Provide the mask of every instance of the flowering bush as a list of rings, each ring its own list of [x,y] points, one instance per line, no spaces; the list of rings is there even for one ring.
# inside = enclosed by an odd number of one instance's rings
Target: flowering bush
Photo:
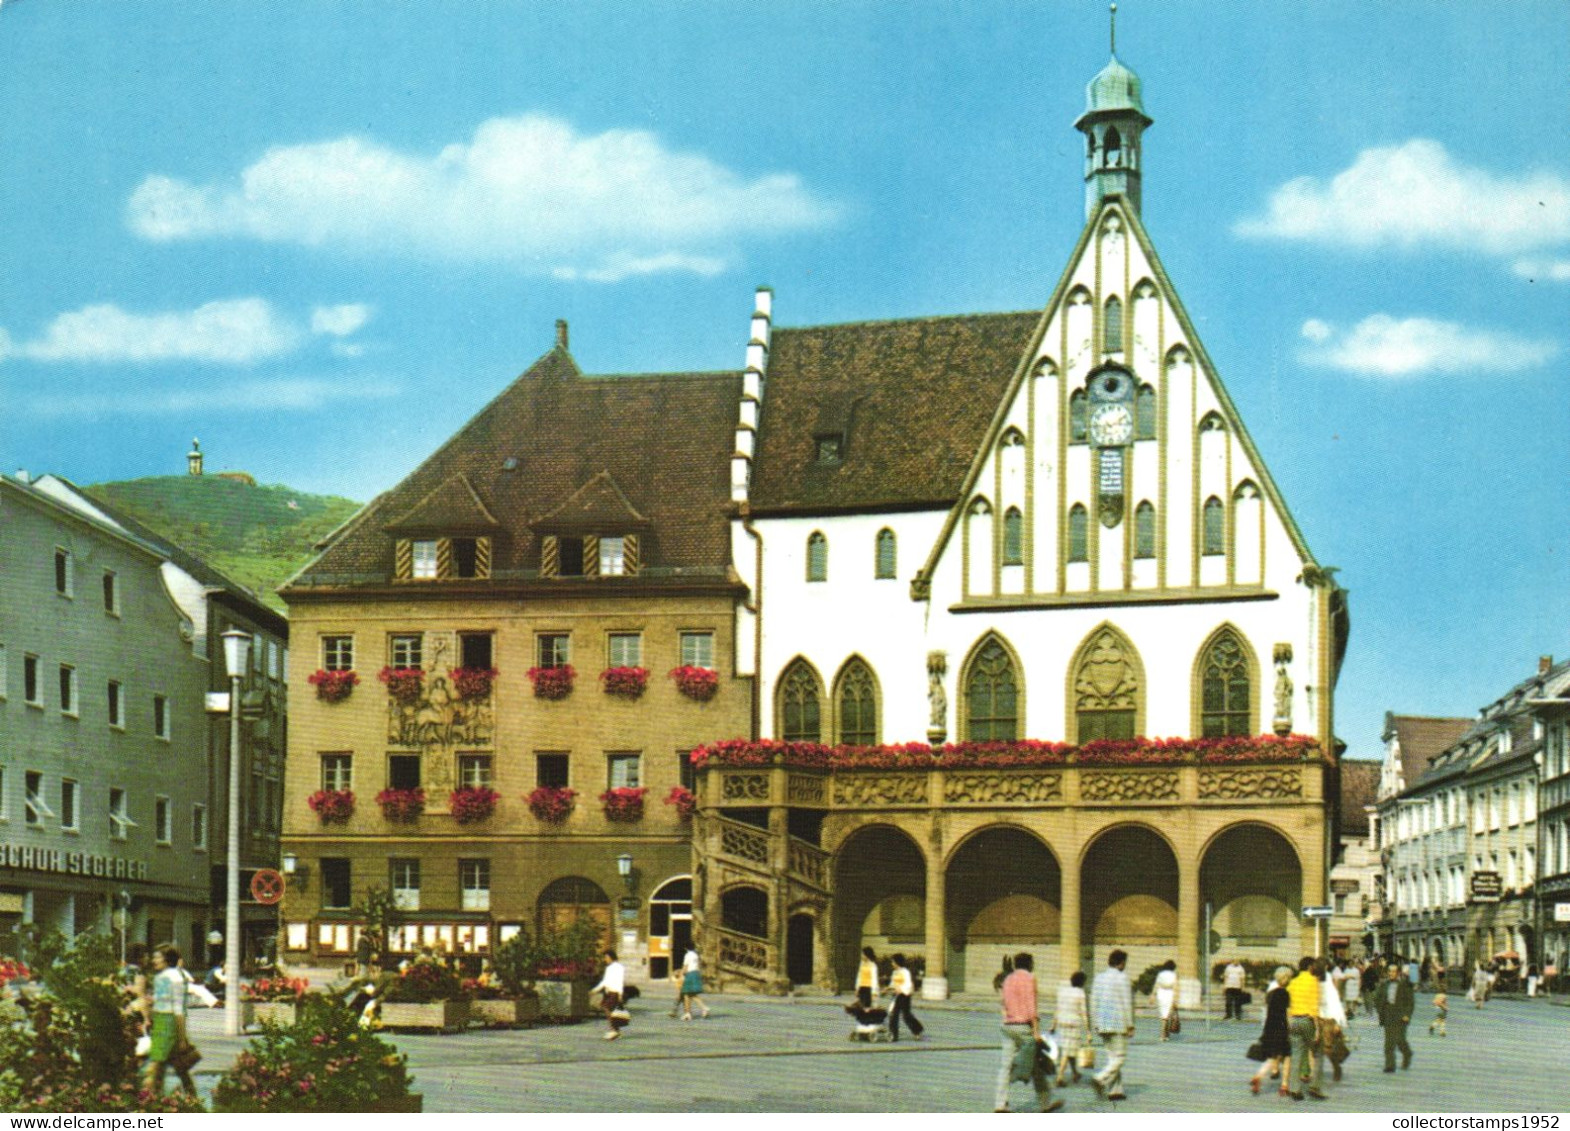
[[[607,694],[629,699],[636,699],[642,696],[646,687],[648,672],[644,667],[610,667],[601,672],[600,679]]]
[[[567,981],[596,978],[600,972],[600,954],[605,943],[600,926],[591,919],[581,918],[563,927],[544,933],[531,950],[532,968],[529,976],[538,980]]]
[[[669,677],[674,680],[680,693],[689,698],[699,702],[706,702],[714,698],[719,686],[718,673],[710,669],[693,666],[680,666],[670,670]]]
[[[326,995],[312,994],[302,1000],[296,1022],[289,1026],[266,1024],[219,1080],[213,1092],[215,1109],[224,1112],[359,1112],[386,1110],[389,1102],[409,1095],[410,1081],[405,1057],[386,1041],[359,1027],[357,1016],[342,1003]]]
[[[537,819],[551,823],[561,823],[573,810],[576,792],[569,788],[540,786],[525,797],[528,807]]]
[[[407,823],[413,822],[423,813],[426,799],[423,789],[385,789],[377,794],[375,801],[381,806],[385,819],[392,822]]]
[[[617,822],[634,822],[642,819],[644,812],[644,800],[648,790],[644,788],[619,787],[608,789],[599,796],[606,819]]]
[[[0,957],[0,989],[4,988],[8,983],[14,980],[27,980],[31,975],[28,967],[15,959]]]
[[[534,693],[537,698],[549,700],[563,700],[571,693],[576,672],[570,664],[553,667],[536,667],[529,669],[527,674],[534,687]]]
[[[402,704],[411,704],[419,701],[423,688],[424,672],[417,668],[401,668],[383,667],[378,677],[382,683],[386,684],[390,696]]]
[[[437,1001],[467,999],[462,980],[456,972],[440,962],[425,958],[410,963],[388,984],[384,999],[389,1002],[429,1003]]]
[[[841,769],[890,768],[919,770],[949,768],[1004,768],[1075,764],[1086,765],[1133,765],[1255,763],[1307,761],[1319,755],[1319,744],[1313,737],[1264,735],[1252,737],[1097,740],[1079,746],[1030,740],[1011,742],[963,742],[934,747],[919,743],[865,747],[840,746],[771,740],[728,740],[700,747],[691,752],[694,768],[710,764],[728,766],[781,764],[807,768]]]
[[[499,792],[484,786],[460,788],[452,791],[449,797],[449,806],[452,814],[458,824],[470,824],[488,819],[493,813],[500,796]]]
[[[329,671],[319,669],[307,677],[307,682],[316,688],[318,699],[332,704],[348,698],[359,681],[356,673],[351,670],[341,671]]]
[[[500,673],[495,669],[469,668],[455,668],[450,673],[453,685],[461,701],[486,699],[491,693],[493,683]]]
[[[674,786],[664,799],[666,804],[674,806],[680,820],[690,820],[696,811],[697,805],[694,792],[682,786]]]
[[[355,811],[355,794],[349,790],[321,789],[310,795],[307,800],[308,805],[324,824],[347,822]]]
[[[308,980],[303,978],[293,979],[282,977],[275,978],[261,978],[249,983],[241,983],[241,999],[245,1001],[264,1002],[297,1002],[309,989]]]

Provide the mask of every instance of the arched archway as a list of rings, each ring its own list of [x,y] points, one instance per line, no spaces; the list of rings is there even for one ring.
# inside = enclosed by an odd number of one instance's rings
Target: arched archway
[[[1129,953],[1127,972],[1132,979],[1149,966],[1178,957],[1179,865],[1173,849],[1164,837],[1144,825],[1117,825],[1098,835],[1086,851],[1081,862],[1082,933],[1090,951],[1077,967],[1092,975],[1105,965],[1106,956],[1115,948]]]
[[[983,828],[966,839],[951,855],[945,870],[947,974],[952,989],[975,993],[990,992],[993,975],[1001,968],[1002,957],[1024,950],[1032,953],[1039,982],[1047,987],[1058,980],[1061,894],[1061,870],[1053,851],[1037,837],[1018,826],[1000,825]]]
[[[1210,905],[1213,936],[1217,958],[1241,957],[1266,962],[1294,963],[1301,955],[1302,939],[1298,916],[1302,901],[1302,873],[1297,851],[1281,832],[1265,824],[1249,823],[1231,826],[1216,835],[1206,847],[1200,860],[1200,901]]]
[[[723,929],[758,938],[766,938],[768,931],[768,893],[759,887],[743,884],[728,888],[721,893],[721,925]]]
[[[910,836],[891,825],[870,825],[852,833],[835,854],[835,886],[833,955],[835,980],[841,989],[853,985],[861,947],[871,945],[881,955],[897,949],[909,956],[924,954],[926,877],[924,852]]]
[[[649,958],[651,978],[664,978],[682,962],[687,948],[693,941],[692,921],[693,915],[693,884],[691,876],[677,876],[658,886],[649,899]]]
[[[541,893],[537,902],[536,928],[538,937],[567,929],[578,922],[587,921],[596,924],[600,929],[605,945],[610,945],[612,926],[611,903],[603,889],[593,881],[581,876],[565,876],[552,881]]]

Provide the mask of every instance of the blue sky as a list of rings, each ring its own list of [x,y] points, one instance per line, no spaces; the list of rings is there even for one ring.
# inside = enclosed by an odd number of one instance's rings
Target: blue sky
[[[554,319],[569,319],[573,354],[590,373],[740,368],[755,284],[773,285],[780,325],[1042,307],[1082,225],[1079,115],[1085,83],[1108,58],[1106,5],[1098,2],[838,3],[74,3],[2,0],[0,21],[0,466],[58,472],[81,482],[180,473],[191,436],[200,436],[211,467],[363,500],[392,485],[551,345]],[[1352,590],[1353,637],[1338,697],[1338,729],[1356,756],[1376,755],[1383,712],[1468,715],[1531,670],[1539,653],[1570,654],[1570,132],[1570,5],[1562,0],[1264,3],[1125,0],[1119,9],[1118,52],[1146,84],[1144,219],[1185,304],[1317,556]]]

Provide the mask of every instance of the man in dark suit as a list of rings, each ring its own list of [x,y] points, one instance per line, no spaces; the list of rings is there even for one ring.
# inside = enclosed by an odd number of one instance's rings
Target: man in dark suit
[[[1395,1072],[1395,1054],[1398,1049],[1402,1054],[1402,1069],[1409,1068],[1413,1054],[1407,1039],[1407,1028],[1414,1010],[1414,995],[1412,984],[1398,964],[1391,964],[1388,969],[1388,981],[1377,989],[1376,1005],[1380,1024],[1384,1031],[1384,1072]]]

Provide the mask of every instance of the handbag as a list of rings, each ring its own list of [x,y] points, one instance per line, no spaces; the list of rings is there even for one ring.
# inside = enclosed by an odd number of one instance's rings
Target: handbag
[[[195,1045],[187,1040],[178,1044],[170,1054],[168,1064],[178,1072],[188,1072],[202,1060],[202,1055]]]
[[[1077,1067],[1083,1071],[1094,1070],[1096,1061],[1095,1048],[1087,1042],[1080,1047],[1077,1053]]]
[[[1246,1052],[1247,1058],[1257,1062],[1264,1062],[1267,1058],[1261,1041],[1255,1041],[1249,1047]]]

